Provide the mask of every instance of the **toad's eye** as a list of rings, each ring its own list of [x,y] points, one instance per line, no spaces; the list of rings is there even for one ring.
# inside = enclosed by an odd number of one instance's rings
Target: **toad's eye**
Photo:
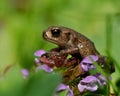
[[[59,29],[53,29],[52,31],[51,29],[52,36],[55,37],[59,37],[61,32],[61,30]]]

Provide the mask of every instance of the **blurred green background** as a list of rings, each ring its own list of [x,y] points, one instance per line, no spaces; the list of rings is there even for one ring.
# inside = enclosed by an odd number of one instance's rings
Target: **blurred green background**
[[[120,1],[118,0],[0,0],[0,69],[1,75],[7,66],[12,64],[16,66],[13,68],[11,73],[9,72],[10,76],[10,78],[8,74],[9,79],[5,81],[1,81],[0,90],[6,89],[9,90],[12,86],[16,85],[12,83],[15,83],[19,85],[17,86],[21,85],[22,80],[20,79],[19,74],[20,68],[32,68],[34,65],[34,52],[39,49],[49,50],[50,49],[55,47],[57,45],[55,45],[44,40],[43,41],[42,34],[43,30],[45,30],[48,26],[55,25],[68,27],[73,29],[83,34],[88,37],[94,42],[96,47],[101,54],[103,55],[107,55],[107,50],[109,50],[111,54],[111,56],[115,59],[118,66],[118,68],[120,63],[119,58],[120,52],[119,47],[120,49],[120,42],[119,44],[120,38]],[[114,82],[119,76],[119,72],[117,68],[116,67],[116,71],[112,76]],[[109,20],[107,21],[108,16]]]

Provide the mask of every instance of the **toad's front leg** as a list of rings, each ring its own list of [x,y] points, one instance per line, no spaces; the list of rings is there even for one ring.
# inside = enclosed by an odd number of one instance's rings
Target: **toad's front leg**
[[[76,47],[71,47],[69,48],[68,48],[60,50],[60,54],[63,55],[65,55],[68,54],[66,55],[71,54],[79,53],[79,49]]]

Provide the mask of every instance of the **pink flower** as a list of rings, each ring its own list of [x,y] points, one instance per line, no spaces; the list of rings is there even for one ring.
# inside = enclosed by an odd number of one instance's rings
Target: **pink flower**
[[[53,68],[51,68],[45,64],[42,65],[36,68],[39,70],[44,70],[46,72],[53,72]]]
[[[23,76],[24,80],[25,79],[29,76],[29,71],[26,69],[22,69],[21,72]]]
[[[86,90],[92,91],[92,92],[97,90],[98,88],[98,84],[101,86],[106,85],[106,78],[100,74],[97,75],[99,76],[87,76],[86,78],[82,79],[78,85],[78,88],[80,92],[84,92]]]
[[[66,96],[74,96],[73,92],[70,88],[69,85],[66,85],[62,83],[63,84],[60,84],[57,88],[57,92],[58,92],[62,91],[67,90],[67,92]],[[57,96],[56,93],[55,96]]]
[[[43,50],[37,50],[34,54],[35,56],[40,57],[44,54],[47,53]]]
[[[93,60],[94,62],[98,60],[98,56],[92,55],[90,55],[86,57],[80,62],[82,63],[80,63],[82,68],[83,68],[84,71],[88,71],[90,69],[95,69],[95,66],[93,64]]]

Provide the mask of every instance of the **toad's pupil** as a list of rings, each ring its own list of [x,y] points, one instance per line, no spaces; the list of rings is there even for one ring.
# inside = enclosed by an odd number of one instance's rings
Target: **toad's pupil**
[[[53,29],[55,30],[51,30],[53,38],[54,37],[59,37],[61,32],[59,29]]]

